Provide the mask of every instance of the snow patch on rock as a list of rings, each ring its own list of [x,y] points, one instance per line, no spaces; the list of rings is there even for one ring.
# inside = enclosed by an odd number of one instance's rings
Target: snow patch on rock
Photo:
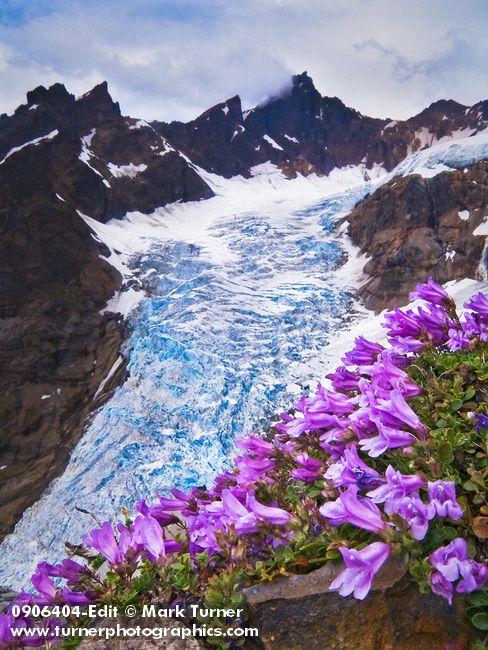
[[[59,131],[56,129],[45,135],[35,138],[21,145],[12,148],[4,157],[0,162],[0,165],[4,163],[8,158],[17,152],[31,145],[36,146],[41,142],[52,139],[58,135]]]
[[[140,173],[147,169],[147,164],[142,164],[136,165],[132,163],[125,165],[116,165],[112,163],[108,163],[107,166],[112,176],[118,178],[123,177],[127,177],[134,178]]]
[[[263,137],[263,139],[271,145],[275,149],[283,151],[283,148],[273,139],[268,135],[266,133]]]

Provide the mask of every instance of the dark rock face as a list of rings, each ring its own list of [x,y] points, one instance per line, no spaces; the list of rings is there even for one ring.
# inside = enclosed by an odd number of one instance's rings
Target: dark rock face
[[[408,302],[408,294],[418,282],[423,282],[430,274],[440,283],[465,277],[478,278],[480,274],[479,266],[482,261],[486,236],[473,234],[485,220],[488,201],[488,162],[481,162],[468,169],[442,173],[428,180],[416,175],[393,179],[357,205],[347,219],[349,225],[348,232],[352,240],[370,257],[363,271],[369,276],[359,292],[367,307],[378,309]]]
[[[53,137],[25,147],[7,157],[0,168],[0,178],[12,187],[17,195],[24,197],[41,191],[52,196],[57,193],[70,205],[100,221],[122,216],[129,211],[152,212],[155,208],[176,200],[195,200],[212,196],[211,190],[186,161],[149,126],[138,127],[139,122],[121,116],[118,103],[113,102],[108,92],[105,82],[77,100],[59,83],[47,89],[40,87],[28,94],[28,104],[20,107],[13,116],[0,118],[0,161],[13,149],[38,138],[57,132]]]
[[[120,275],[100,256],[109,252],[97,247],[88,228],[75,212],[60,201],[55,202],[40,194],[27,200],[10,203],[3,211],[3,231],[0,243],[0,368],[0,466],[4,466],[0,472],[0,538],[8,532],[25,509],[63,468],[73,445],[80,436],[88,413],[107,396],[121,374],[113,376],[100,399],[93,399],[100,384],[117,359],[121,340],[121,331],[115,318],[100,315],[99,311],[120,284]]]

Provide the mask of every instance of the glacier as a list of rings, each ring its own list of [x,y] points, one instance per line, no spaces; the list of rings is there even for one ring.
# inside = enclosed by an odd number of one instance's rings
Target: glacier
[[[336,344],[337,333],[352,328],[363,333],[368,314],[354,299],[364,263],[336,222],[349,213],[358,201],[394,175],[468,164],[464,161],[488,157],[488,137],[481,135],[463,139],[462,144],[443,143],[426,152],[418,152],[388,175],[381,168],[371,171],[358,167],[335,170],[326,178],[309,177],[287,180],[270,163],[254,169],[252,179],[224,179],[199,170],[217,196],[202,202],[169,205],[148,216],[132,212],[122,220],[101,224],[81,214],[111,251],[109,261],[123,272],[127,287],[106,306],[108,310],[126,312],[130,333],[123,350],[129,378],[92,417],[65,470],[26,513],[0,547],[0,584],[25,588],[38,560],[57,561],[64,555],[64,541],[77,543],[93,522],[120,518],[122,509],[131,509],[137,500],[167,492],[173,485],[183,489],[209,483],[232,455],[236,437],[268,426],[273,416],[286,409],[336,362],[341,346]]]

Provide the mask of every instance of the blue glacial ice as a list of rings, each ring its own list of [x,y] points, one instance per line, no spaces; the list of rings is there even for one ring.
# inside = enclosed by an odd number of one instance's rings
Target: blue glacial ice
[[[118,518],[123,507],[131,508],[135,500],[179,487],[209,484],[231,455],[235,438],[268,424],[273,415],[290,406],[304,385],[315,377],[302,376],[296,367],[305,367],[327,343],[332,332],[353,318],[353,289],[337,271],[348,256],[335,233],[335,216],[349,210],[368,190],[366,183],[344,193],[283,215],[254,211],[231,215],[214,223],[211,234],[227,251],[220,264],[196,244],[177,240],[162,240],[130,258],[133,276],[138,278],[148,296],[129,314],[130,334],[123,351],[128,361],[128,379],[95,415],[63,474],[25,515],[0,549],[2,557],[0,583],[24,586],[37,561],[60,559],[65,541],[77,542],[94,521],[74,509],[79,507],[91,512],[100,520]]]
[[[363,182],[324,199],[315,191],[315,204],[306,192],[292,210],[277,197],[272,208],[259,206],[259,185],[252,210],[237,209],[235,200],[229,204],[229,211],[210,222],[204,240],[213,239],[213,254],[192,233],[185,219],[187,207],[181,206],[181,227],[165,232],[155,215],[151,222],[160,234],[134,251],[128,261],[132,276],[142,284],[147,295],[129,315],[130,334],[123,351],[128,363],[128,379],[95,415],[72,455],[65,472],[28,511],[0,547],[0,585],[26,586],[38,560],[57,561],[64,554],[63,541],[78,542],[94,520],[74,509],[78,507],[90,511],[99,521],[119,518],[122,508],[131,508],[136,500],[167,492],[173,485],[184,489],[209,483],[232,455],[235,437],[268,425],[271,418],[289,405],[324,370],[317,361],[333,334],[355,318],[354,283],[347,271],[348,243],[336,230],[336,217],[347,214],[357,202],[381,182]],[[488,136],[481,135],[464,140],[464,147],[449,143],[415,155],[400,165],[394,173],[407,174],[421,168],[433,173],[438,166],[460,166],[488,156]],[[123,222],[113,226],[121,234]],[[199,229],[198,218],[192,226]]]

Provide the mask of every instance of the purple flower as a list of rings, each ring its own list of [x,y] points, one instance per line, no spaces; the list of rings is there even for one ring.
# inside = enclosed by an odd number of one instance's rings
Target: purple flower
[[[398,515],[404,519],[411,528],[412,536],[419,541],[424,539],[428,529],[428,511],[426,506],[417,494],[415,494],[403,498],[397,512]]]
[[[454,351],[468,348],[470,343],[470,339],[464,334],[462,330],[451,328],[448,331],[449,338],[446,344],[449,350]]]
[[[280,508],[268,506],[262,504],[256,500],[253,492],[250,492],[248,496],[247,505],[250,510],[257,516],[260,521],[274,525],[285,525],[291,518],[291,514]]]
[[[472,560],[466,560],[460,564],[460,572],[463,579],[457,584],[456,589],[457,593],[469,593],[483,588],[488,581],[488,567],[485,565]]]
[[[70,559],[64,559],[60,564],[52,565],[45,562],[38,564],[37,572],[42,572],[49,576],[62,578],[66,579],[69,584],[76,584],[85,576],[90,575],[90,569],[86,566],[82,565],[77,562]]]
[[[433,519],[436,515],[440,517],[449,517],[455,521],[463,517],[463,510],[456,499],[455,482],[438,481],[428,483],[428,494],[429,498],[428,511],[428,515],[429,519]]]
[[[370,591],[374,577],[390,555],[391,549],[390,545],[382,542],[375,542],[360,550],[340,548],[343,559],[346,565],[346,569],[330,584],[330,591],[338,590],[340,595],[344,597],[349,595],[354,592],[354,597],[359,600],[363,600]]]
[[[32,584],[39,593],[41,597],[39,598],[35,597],[38,604],[48,604],[53,603],[57,595],[57,590],[53,582],[52,582],[44,571],[39,570],[32,576],[31,580]]]
[[[386,469],[385,475],[386,481],[383,485],[372,491],[368,492],[367,496],[375,503],[385,503],[384,509],[387,514],[397,513],[401,505],[403,499],[425,485],[425,481],[420,477],[416,475],[403,475],[397,471],[390,465]]]
[[[475,430],[479,433],[483,430],[488,428],[488,416],[487,416],[483,414],[476,414],[476,419]]]
[[[212,488],[208,491],[209,501],[213,500],[216,498],[220,498],[222,493],[223,489],[235,487],[237,485],[236,474],[227,470],[219,472],[215,478]],[[189,511],[186,512],[189,514]]]
[[[395,337],[390,337],[389,342],[391,345],[393,351],[399,354],[405,355],[411,352],[415,353],[418,352],[425,347],[425,343],[416,339],[412,337],[405,337],[397,336]]]
[[[455,592],[462,593],[474,591],[483,588],[488,581],[488,567],[468,558],[466,541],[461,538],[456,538],[448,545],[438,549],[431,554],[429,561],[434,570],[430,577],[433,592],[442,596],[452,603],[453,591],[453,583],[459,580]]]
[[[176,522],[178,519],[175,515],[167,513],[167,509],[160,504],[154,504],[149,506],[145,500],[141,500],[135,504],[135,510],[145,516],[150,516],[157,520],[160,526],[164,527]]]
[[[189,549],[192,556],[196,553],[205,550],[211,555],[222,550],[216,540],[215,533],[225,527],[218,517],[209,512],[204,512],[203,514],[189,515],[187,519],[190,537],[190,545]]]
[[[306,431],[311,430],[311,423],[309,417],[305,414],[301,417],[292,417],[287,414],[282,414],[282,421],[276,425],[276,429],[280,432],[284,433],[292,437],[297,437]]]
[[[229,489],[227,489],[222,491],[222,506],[223,512],[227,517],[229,522],[235,525],[236,531],[240,534],[247,534],[257,532],[258,528],[258,521],[255,513],[249,511],[236,497]],[[208,510],[212,509],[210,506]]]
[[[117,543],[112,525],[107,521],[102,524],[101,528],[93,529],[91,533],[81,538],[84,544],[95,549],[101,554],[113,565],[119,564],[124,560],[126,552],[131,545],[131,537],[129,531],[123,526],[120,527],[121,533],[119,541]]]
[[[406,402],[401,389],[393,389],[390,394],[390,399],[381,399],[380,397],[372,407],[373,413],[378,415],[386,426],[395,427],[400,426],[404,424],[416,430],[424,432],[425,428],[416,414]]]
[[[309,398],[304,400],[307,413],[313,418],[315,414],[327,414],[340,416],[349,414],[353,411],[355,407],[353,402],[344,394],[328,390],[319,383],[315,395]]]
[[[295,461],[299,467],[292,470],[291,472],[291,476],[306,483],[311,483],[317,480],[321,477],[323,470],[322,462],[314,458],[310,457],[307,453],[296,455]]]
[[[338,443],[342,441],[345,435],[347,437],[347,431],[351,424],[351,420],[348,418],[335,418],[335,422],[330,424],[323,432],[320,437],[321,447],[333,456],[336,454],[327,447],[328,443]],[[340,445],[336,444],[335,450],[340,450]]]
[[[339,526],[345,523],[348,523],[371,532],[379,532],[385,527],[385,523],[381,517],[381,512],[375,504],[370,499],[357,497],[358,487],[354,485],[350,485],[340,496],[336,501],[326,503],[319,508],[320,512],[325,518],[329,519],[332,526]]]
[[[247,437],[237,440],[235,444],[237,448],[248,451],[259,457],[271,457],[275,452],[275,447],[270,443],[256,436],[247,436]]]
[[[422,325],[417,314],[411,309],[403,311],[396,307],[395,307],[392,312],[385,314],[385,322],[381,325],[388,330],[388,335],[391,337],[410,337],[417,338],[421,332],[422,328]]]
[[[486,340],[486,327],[480,323],[480,318],[479,314],[474,314],[469,312],[463,313],[463,319],[461,322],[461,327],[465,335],[470,339],[480,336],[481,340]]]
[[[92,602],[97,595],[80,592],[74,592],[65,587],[61,590],[57,589],[53,582],[48,576],[48,572],[54,568],[54,574],[58,573],[57,568],[64,569],[62,564],[55,567],[46,563],[42,563],[38,565],[36,572],[31,579],[33,585],[39,593],[39,596],[34,596],[35,603],[41,605],[47,605],[55,603],[65,602],[69,604],[87,604]],[[75,562],[67,559],[62,562],[68,567],[69,575],[73,577],[71,562],[86,573],[86,567],[82,567]],[[78,568],[77,573],[79,578],[80,573]]]
[[[65,587],[60,591],[62,596],[68,605],[83,605],[92,603],[97,597],[96,593],[89,594],[82,592],[78,592],[72,591]]]
[[[451,302],[449,295],[445,289],[439,284],[434,281],[432,277],[428,277],[427,283],[417,285],[415,291],[409,294],[409,300],[421,299],[434,304],[446,304]]]
[[[9,646],[14,647],[22,646],[37,647],[45,645],[47,639],[52,643],[56,642],[54,636],[53,625],[59,622],[45,618],[40,627],[48,626],[51,630],[47,637],[40,634],[34,627],[32,619],[16,619],[9,613],[0,614],[0,648],[4,648]],[[22,634],[13,634],[11,630],[22,631]],[[26,630],[29,630],[29,635],[24,634]]]
[[[454,590],[452,583],[445,579],[441,573],[437,572],[433,572],[430,576],[430,581],[432,592],[446,599],[451,606]]]
[[[480,292],[474,296],[472,296],[470,300],[464,304],[464,307],[477,313],[484,318],[488,318],[488,298],[482,293]]]
[[[355,408],[354,403],[345,395],[327,390],[319,384],[316,394],[310,398],[303,396],[293,405],[296,410],[304,415],[301,417],[292,418],[287,414],[282,414],[282,422],[275,426],[277,430],[293,437],[297,437],[307,431],[314,431],[324,429],[342,429],[344,425],[343,420],[339,419],[338,414],[343,415],[351,413]]]
[[[399,389],[404,397],[410,397],[419,395],[423,390],[410,378],[410,376],[395,364],[391,351],[384,351],[371,368],[371,384],[374,389],[382,389],[388,391],[393,388]]]
[[[382,345],[369,341],[364,336],[360,336],[355,339],[355,343],[353,349],[345,354],[342,360],[347,364],[351,366],[367,366],[372,364],[375,360],[380,352],[384,349]]]
[[[238,474],[235,479],[241,484],[247,484],[260,481],[265,479],[271,482],[271,480],[266,475],[267,472],[272,470],[275,468],[276,464],[274,460],[270,458],[258,458],[254,459],[247,456],[240,456],[235,458],[234,462],[238,470]]]
[[[359,440],[365,437],[370,437],[373,433],[377,433],[377,427],[375,423],[372,419],[372,415],[369,408],[369,404],[366,400],[366,405],[360,408],[349,416],[349,423]]]
[[[398,429],[383,425],[381,422],[378,422],[378,427],[379,435],[377,436],[360,440],[359,444],[362,450],[367,452],[370,457],[375,458],[381,455],[388,449],[400,448],[413,444],[418,441],[413,434]]]
[[[344,366],[339,366],[334,373],[330,373],[325,377],[330,380],[334,389],[337,391],[350,392],[357,391],[358,387],[358,382],[359,376],[357,372],[349,370]]]
[[[138,544],[142,545],[147,552],[149,558],[156,562],[166,554],[165,543],[161,526],[153,517],[140,515],[135,520],[133,526],[133,538]]]
[[[418,308],[419,320],[423,329],[436,344],[444,343],[448,337],[448,330],[453,327],[455,327],[455,323],[451,320],[443,307],[431,304],[427,304],[427,311],[421,307]]]
[[[325,474],[325,478],[331,481],[336,487],[351,485],[357,485],[360,491],[376,484],[381,480],[380,474],[363,462],[358,454],[356,445],[350,444],[344,451],[343,456],[335,463],[330,465]]]
[[[174,498],[170,498],[159,496],[158,497],[160,504],[164,511],[172,512],[173,511],[182,511],[185,515],[185,511],[189,510],[191,498],[186,494],[180,490],[174,489],[170,491],[173,497]]]
[[[447,546],[439,548],[430,555],[429,561],[433,568],[439,572],[447,581],[452,582],[456,581],[460,575],[460,563],[467,560],[467,544],[465,540],[461,538],[456,538],[450,542]]]
[[[284,422],[277,424],[275,428],[279,431],[288,434],[289,436],[296,437],[307,431],[313,431],[323,429],[329,429],[333,427],[341,427],[341,422],[337,415],[324,412],[309,411],[307,404],[304,399],[297,404],[303,411],[303,417],[291,418]]]
[[[87,535],[82,538],[84,544],[95,549],[104,556],[107,560],[113,564],[117,564],[120,560],[119,551],[118,547],[111,524],[105,521],[99,529],[93,529],[90,534]]]
[[[13,636],[11,630],[14,625],[14,619],[12,615],[8,613],[0,613],[0,648],[7,646],[9,642],[13,640]]]

